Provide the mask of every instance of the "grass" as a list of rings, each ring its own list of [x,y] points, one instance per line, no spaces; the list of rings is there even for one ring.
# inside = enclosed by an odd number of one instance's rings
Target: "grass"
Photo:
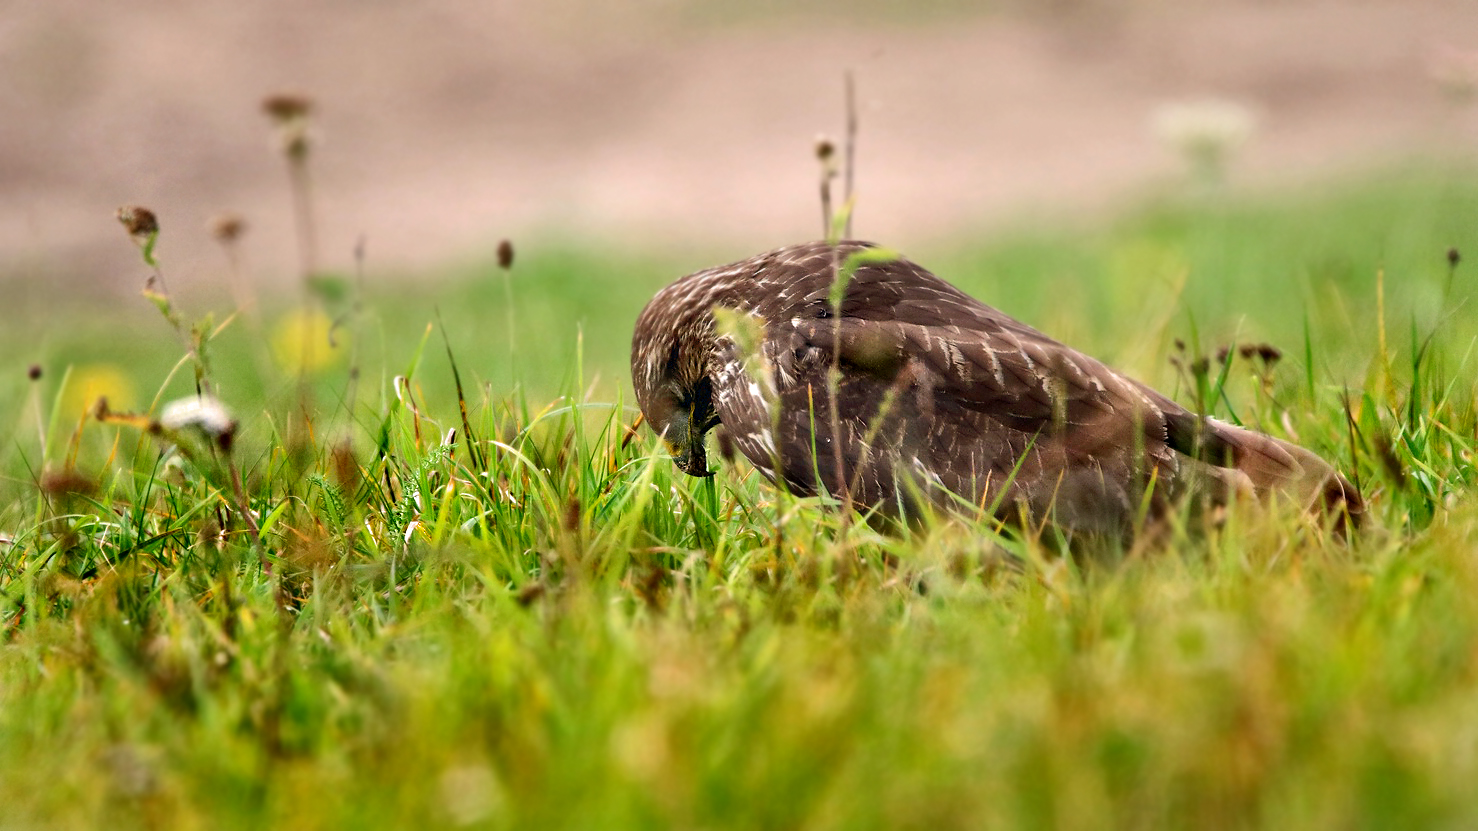
[[[891,537],[765,487],[742,465],[701,483],[681,477],[646,434],[628,442],[625,367],[630,323],[651,292],[680,273],[719,261],[670,262],[641,254],[531,245],[512,269],[517,353],[508,355],[503,274],[489,261],[427,288],[372,287],[346,326],[358,346],[299,380],[263,347],[283,310],[236,320],[209,345],[214,382],[241,423],[229,442],[182,426],[168,443],[129,423],[85,421],[63,368],[113,367],[132,387],[139,408],[191,392],[178,341],[144,301],[106,317],[79,311],[69,329],[41,340],[12,328],[5,354],[20,356],[0,389],[0,413],[15,431],[1,457],[0,584],[0,827],[978,827],[1449,827],[1478,818],[1478,601],[1478,509],[1470,499],[1476,426],[1470,267],[1460,264],[1448,291],[1447,247],[1477,250],[1478,175],[1400,170],[1312,195],[1150,205],[1079,231],[1028,231],[912,255],[975,294],[1188,400],[1313,446],[1359,480],[1372,504],[1366,531],[1345,543],[1304,517],[1238,511],[1217,531],[1176,533],[1162,549],[1133,551],[1113,562],[1060,560],[1023,538],[949,519]],[[1226,373],[1184,369],[1222,344],[1270,341],[1285,356],[1272,367],[1234,357]],[[456,359],[477,451],[469,450],[447,351]]]

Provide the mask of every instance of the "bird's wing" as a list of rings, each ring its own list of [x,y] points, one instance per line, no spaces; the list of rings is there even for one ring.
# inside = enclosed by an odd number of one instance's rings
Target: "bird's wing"
[[[826,396],[833,365],[846,389],[842,417],[857,434],[867,434],[889,389],[906,391],[923,425],[981,447],[1018,449],[1048,435],[1070,436],[1062,448],[1077,459],[1125,447],[1164,446],[1166,413],[1135,384],[1096,361],[975,300],[904,258],[865,263],[852,274],[838,309],[829,298],[834,280],[830,255],[809,251],[774,256],[756,265],[756,279],[734,304],[763,327],[762,348],[740,346],[731,337],[719,337],[710,364],[718,415],[738,448],[764,472],[796,466],[787,449],[790,432],[829,432],[829,424],[809,424],[809,415],[788,413],[811,408],[811,397]],[[1009,467],[1011,458],[993,460]]]
[[[750,294],[741,304],[765,323],[767,352],[780,393],[791,384],[815,384],[814,365],[829,366],[834,358],[851,370],[891,380],[907,362],[912,362],[915,381],[929,385],[940,399],[987,415],[1014,429],[1031,432],[1054,425],[1082,425],[1118,414],[1125,422],[1138,418],[1158,441],[1164,441],[1165,399],[1145,395],[1141,387],[1095,360],[978,301],[906,258],[885,256],[861,244],[843,243],[835,258],[827,248],[808,246],[775,254],[757,264]],[[837,273],[861,255],[866,258],[848,276],[839,308],[830,300]]]
[[[996,325],[970,326],[910,322],[901,318],[885,322],[854,318],[794,321],[790,340],[806,349],[779,350],[775,375],[781,382],[793,378],[812,379],[798,355],[809,355],[811,362],[829,364],[834,357],[842,372],[873,375],[882,386],[892,383],[907,366],[907,384],[942,406],[967,410],[999,423],[1002,427],[1030,434],[1064,431],[1083,433],[1084,451],[1092,451],[1099,442],[1093,439],[1094,428],[1114,427],[1101,441],[1134,441],[1130,429],[1137,425],[1151,441],[1165,442],[1166,414],[1160,403],[1145,395],[1137,385],[1093,359],[1045,337]]]
[[[710,376],[713,380],[713,402],[721,425],[741,452],[765,475],[773,479],[775,470],[779,469],[774,433],[777,394],[771,368],[764,355],[767,350],[757,345],[744,346],[729,336],[717,338],[715,350],[710,360]]]

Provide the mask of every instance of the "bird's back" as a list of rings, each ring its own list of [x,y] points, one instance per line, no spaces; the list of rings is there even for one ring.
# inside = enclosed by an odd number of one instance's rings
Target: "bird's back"
[[[1106,530],[1127,527],[1144,508],[1172,504],[1193,484],[1217,491],[1272,489],[1286,482],[1343,480],[1314,454],[1271,438],[1196,416],[1163,396],[970,296],[908,260],[855,241],[833,245],[817,242],[784,248],[685,278],[660,294],[653,304],[728,306],[762,326],[763,337],[753,342],[734,332],[710,327],[707,337],[689,342],[706,359],[717,415],[736,446],[762,473],[803,494],[825,490],[894,513],[911,511],[925,502],[969,503],[999,513],[1023,512],[1079,529]]]

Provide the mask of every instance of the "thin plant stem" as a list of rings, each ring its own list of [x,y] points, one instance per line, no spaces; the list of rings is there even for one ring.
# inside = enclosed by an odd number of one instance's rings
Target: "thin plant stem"
[[[516,357],[517,340],[515,330],[515,323],[516,317],[514,307],[511,267],[504,269],[503,282],[504,286],[506,327],[508,339],[508,370],[510,387],[516,385]]]
[[[827,381],[827,389],[829,401],[829,428],[832,436],[833,454],[837,482],[840,488],[843,507],[841,522],[843,531],[849,525],[853,506],[844,466],[843,438],[838,410],[840,371],[840,344],[841,310],[845,292],[845,287],[841,292],[833,291],[833,307],[832,311],[833,331],[832,359]],[[831,251],[833,284],[842,279],[839,247],[833,244]]]
[[[301,275],[306,289],[308,279],[317,271],[317,255],[316,226],[313,218],[311,181],[306,158],[299,155],[289,156],[288,168],[300,262]]]
[[[843,238],[852,239],[853,205],[856,143],[858,131],[858,120],[855,91],[855,80],[853,71],[849,69],[845,74],[846,130],[844,157],[844,197],[843,204],[847,206],[848,211]]]
[[[820,191],[821,209],[823,221],[823,239],[831,240],[833,223],[832,219],[831,192],[830,182],[832,177],[824,162],[820,185]]]

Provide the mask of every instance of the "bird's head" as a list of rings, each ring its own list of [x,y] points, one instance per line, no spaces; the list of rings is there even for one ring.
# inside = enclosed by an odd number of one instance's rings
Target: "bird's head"
[[[706,477],[714,474],[708,469],[705,440],[708,431],[718,424],[719,419],[713,407],[711,385],[705,376],[692,385],[672,385],[658,391],[657,395],[642,409],[652,427],[662,438],[679,469],[692,476]]]
[[[714,475],[708,468],[705,441],[707,433],[719,423],[709,371],[709,360],[713,350],[713,327],[710,315],[674,314],[681,310],[663,298],[670,292],[662,292],[644,311],[638,321],[632,346],[632,378],[638,404],[648,424],[663,439],[679,468],[689,475],[703,477]]]

